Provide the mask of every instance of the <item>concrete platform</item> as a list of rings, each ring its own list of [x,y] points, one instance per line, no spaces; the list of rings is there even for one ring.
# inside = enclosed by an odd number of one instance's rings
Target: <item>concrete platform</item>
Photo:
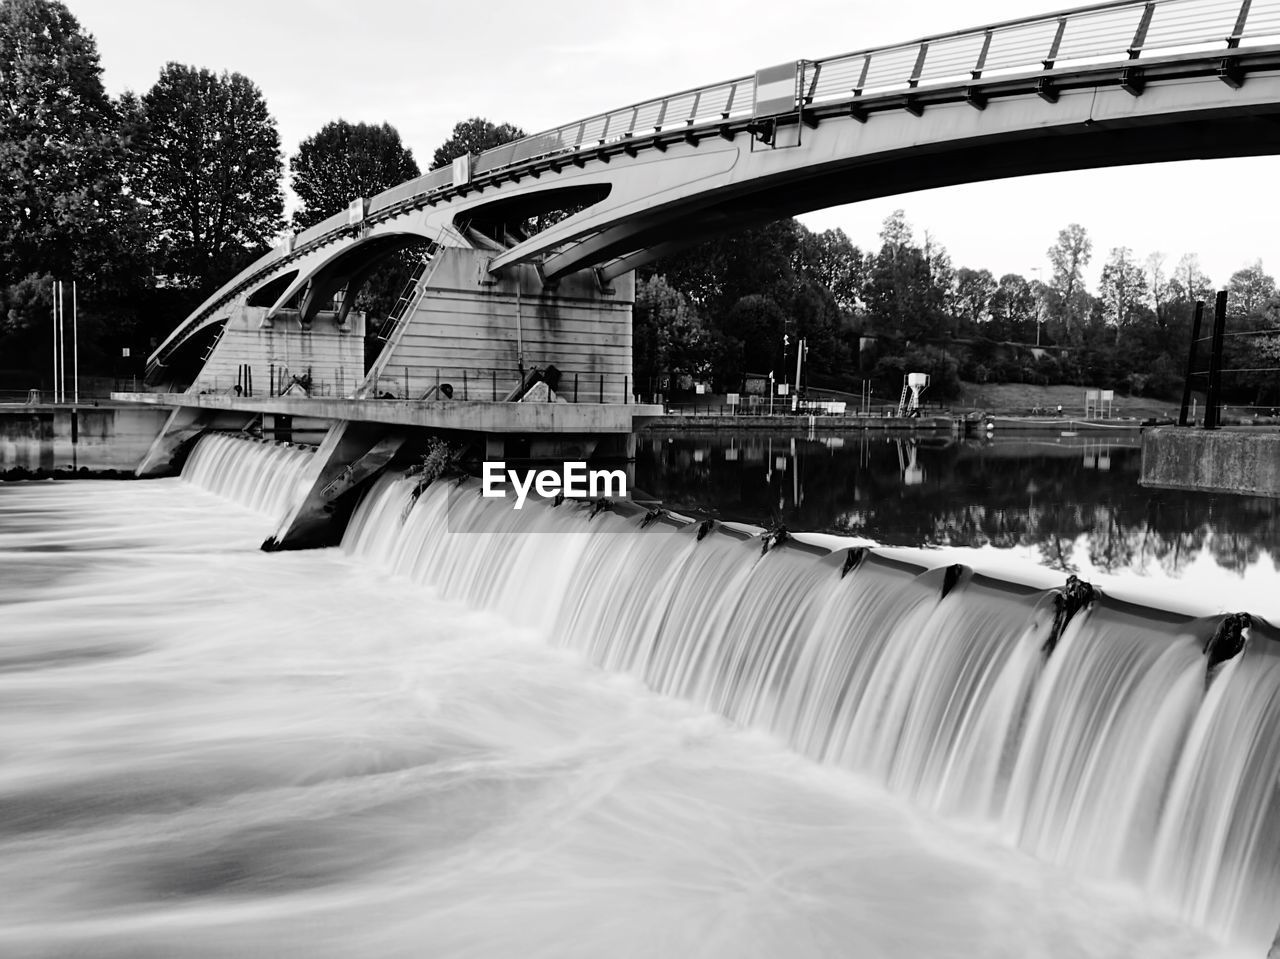
[[[243,413],[264,413],[302,418],[503,434],[629,434],[647,418],[663,416],[662,406],[645,404],[530,403],[478,401],[420,401],[320,398],[288,396],[262,397],[237,397],[224,394],[152,393],[112,393],[113,401],[174,409],[182,408]]]
[[[1160,427],[1143,432],[1140,484],[1151,487],[1258,495],[1280,498],[1280,430],[1262,428],[1208,430],[1182,427]]]

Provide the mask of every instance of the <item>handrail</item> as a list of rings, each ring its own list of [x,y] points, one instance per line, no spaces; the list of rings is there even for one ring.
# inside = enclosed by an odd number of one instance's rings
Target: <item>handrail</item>
[[[1152,51],[1186,50],[1220,45],[1224,52],[1237,50],[1248,37],[1280,37],[1280,0],[1109,0],[1083,7],[1002,21],[984,26],[930,35],[910,42],[864,49],[811,61],[798,61],[797,107],[855,100],[870,90],[877,95],[909,93],[934,83],[975,82],[999,73],[1052,72],[1066,62],[1138,62]],[[749,75],[691,88],[611,109],[492,148],[473,158],[473,175],[493,175],[559,156],[677,130],[684,131],[754,116],[754,76]],[[400,209],[424,203],[454,187],[450,168],[445,165],[370,198],[365,222],[396,215]],[[247,283],[276,256],[276,265],[348,227],[344,211],[299,233],[285,251],[274,250],[240,274]],[[191,315],[197,322],[226,298],[217,292]]]
[[[952,75],[970,74],[975,80],[991,70],[1050,69],[1065,61],[1085,59],[1135,60],[1152,49],[1178,49],[1220,42],[1232,49],[1246,36],[1280,34],[1280,0],[1111,0],[1094,5],[1002,21],[995,24],[931,35],[904,43],[862,49],[804,63],[818,73],[868,57],[883,58],[888,54],[914,52],[917,56],[901,58],[908,68],[897,77],[876,84],[876,90],[915,89],[923,79],[919,69],[928,65],[929,48],[948,41],[973,40],[981,47],[967,67],[956,69]],[[687,128],[696,115],[677,115],[678,122],[669,122],[663,108],[687,98],[695,102],[710,92],[754,81],[750,75],[683,90],[605,111],[496,147],[479,155],[473,168],[481,172],[492,172],[533,159],[533,155],[520,157],[509,164],[485,164],[485,158],[508,152],[518,156],[520,146],[560,142],[564,151],[605,144],[634,135],[635,119],[627,131],[613,136],[586,137],[585,133],[628,111],[640,115],[657,106],[662,121],[653,124],[653,132]],[[997,42],[1027,28],[1051,24],[1065,24],[1065,29],[1029,54],[988,67]],[[1102,34],[1071,30],[1101,18],[1119,12],[1132,13],[1134,19],[1117,24],[1102,23]],[[719,112],[722,118],[747,113],[740,104],[752,105],[749,99],[735,97],[729,111],[706,110],[704,116]],[[1211,19],[1204,27],[1191,19],[1207,13]],[[567,142],[564,133],[577,130],[578,138]],[[857,88],[850,86],[841,91],[849,95]],[[690,110],[703,113],[700,104]]]

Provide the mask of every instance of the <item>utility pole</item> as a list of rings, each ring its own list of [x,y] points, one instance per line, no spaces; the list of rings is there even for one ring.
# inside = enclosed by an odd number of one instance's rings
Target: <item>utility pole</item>
[[[76,279],[72,280],[72,297],[73,309],[72,313],[73,339],[73,393],[74,403],[78,405],[79,399],[78,384],[78,308]]]

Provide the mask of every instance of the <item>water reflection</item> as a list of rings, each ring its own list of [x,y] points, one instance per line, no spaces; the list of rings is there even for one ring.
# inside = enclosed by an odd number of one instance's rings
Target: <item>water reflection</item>
[[[1143,489],[1138,484],[1141,454],[1139,437],[1032,435],[972,440],[891,435],[879,430],[851,434],[802,437],[754,433],[654,434],[639,438],[636,486],[668,503],[738,521],[864,536],[889,545],[1032,548],[1042,563],[1069,572],[1085,566],[1109,572],[1150,572],[1156,569],[1174,577],[1207,551],[1219,567],[1240,573],[1260,561],[1280,569],[1280,501],[1265,498]]]

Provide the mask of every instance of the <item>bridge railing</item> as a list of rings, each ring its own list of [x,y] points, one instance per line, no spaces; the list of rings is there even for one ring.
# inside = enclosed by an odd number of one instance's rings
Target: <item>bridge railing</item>
[[[802,63],[797,86],[797,104],[810,104],[874,94],[908,91],[931,84],[971,80],[1086,63],[1136,60],[1153,53],[1234,48],[1257,38],[1280,37],[1280,0],[1116,0],[1108,3],[1003,22],[979,28],[932,36],[900,45],[873,48]],[[474,173],[492,172],[551,155],[598,147],[632,138],[752,116],[754,105],[754,77],[748,76],[686,90],[601,113],[485,151],[473,164]]]
[[[1007,21],[1001,23],[798,63],[796,108],[927,87],[1086,64],[1137,60],[1152,54],[1235,48],[1261,38],[1280,38],[1280,0],[1117,0],[1092,6]],[[754,76],[746,76],[680,91],[597,114],[496,147],[474,158],[472,176],[492,173],[542,159],[650,136],[752,117],[755,105]],[[451,169],[445,166],[372,198],[369,213],[452,186]],[[332,225],[327,220],[297,237],[301,243],[323,234]]]

